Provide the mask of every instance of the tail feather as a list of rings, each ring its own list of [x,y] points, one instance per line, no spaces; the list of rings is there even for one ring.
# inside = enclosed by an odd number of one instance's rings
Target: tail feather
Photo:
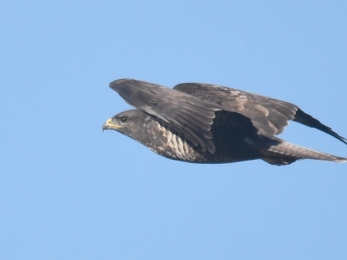
[[[274,145],[272,145],[265,150],[265,149],[261,151],[263,160],[271,164],[278,165],[287,165],[292,163],[300,159],[309,159],[329,161],[342,163],[347,162],[347,158],[335,156],[329,154],[316,151],[287,142],[281,141]]]

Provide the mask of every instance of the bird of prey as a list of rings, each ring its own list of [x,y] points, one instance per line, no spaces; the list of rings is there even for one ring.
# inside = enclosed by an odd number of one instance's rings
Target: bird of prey
[[[119,79],[110,83],[110,87],[117,92],[126,102],[135,107],[135,109],[122,112],[107,120],[103,126],[103,130],[115,130],[141,143],[157,154],[171,159],[194,163],[228,163],[259,159],[274,165],[288,165],[300,159],[311,159],[338,162],[346,162],[347,158],[340,157],[312,150],[285,141],[275,136],[281,133],[290,120],[318,129],[330,135],[347,144],[347,140],[322,123],[293,104],[279,100],[231,88],[209,84],[193,83],[178,84],[172,89],[151,83],[133,79]]]

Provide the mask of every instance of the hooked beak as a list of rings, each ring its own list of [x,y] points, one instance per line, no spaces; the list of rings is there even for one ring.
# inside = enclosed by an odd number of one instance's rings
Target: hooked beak
[[[117,124],[113,123],[113,121],[111,117],[110,119],[109,119],[104,123],[102,127],[102,131],[111,129],[114,130],[121,128],[121,126]]]

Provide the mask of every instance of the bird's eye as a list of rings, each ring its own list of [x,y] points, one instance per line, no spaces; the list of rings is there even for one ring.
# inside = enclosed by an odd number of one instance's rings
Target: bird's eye
[[[128,118],[124,116],[120,117],[120,119],[121,123],[125,123],[126,122]]]

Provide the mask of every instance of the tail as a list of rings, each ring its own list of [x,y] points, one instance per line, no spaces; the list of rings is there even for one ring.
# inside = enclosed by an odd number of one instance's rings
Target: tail
[[[340,157],[320,152],[316,151],[306,148],[290,143],[280,140],[276,141],[276,143],[272,142],[272,145],[267,147],[266,149],[261,149],[261,155],[262,155],[261,159],[271,164],[276,165],[287,165],[292,163],[300,159],[310,159],[327,161],[336,162],[342,163],[347,162],[347,158]]]

